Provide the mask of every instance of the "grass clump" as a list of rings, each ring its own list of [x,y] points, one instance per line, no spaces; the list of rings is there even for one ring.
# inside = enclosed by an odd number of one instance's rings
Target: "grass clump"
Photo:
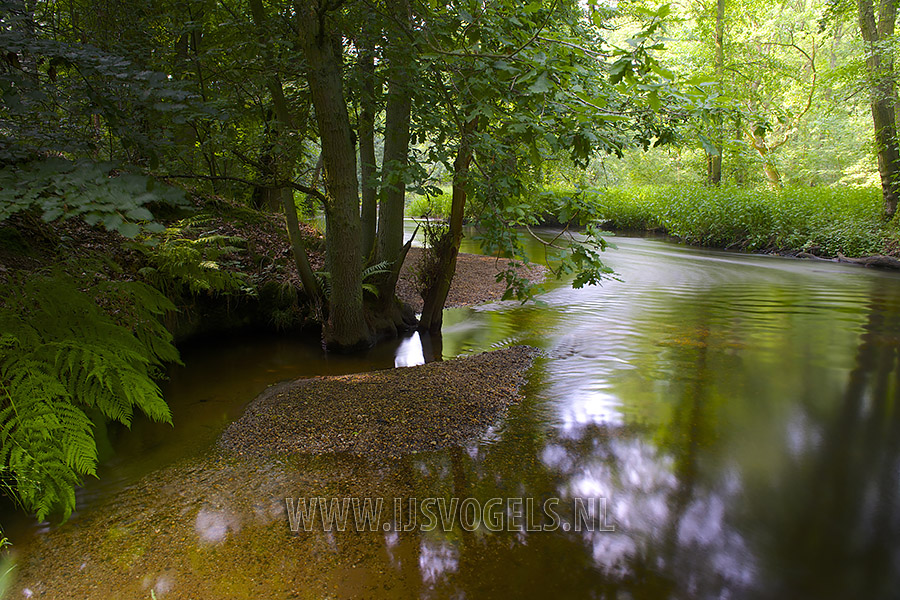
[[[452,198],[451,185],[444,185],[439,188],[440,194],[430,195],[410,194],[407,202],[406,211],[406,215],[413,217],[425,217],[443,219],[448,219],[450,214]]]
[[[700,186],[641,186],[591,191],[588,196],[608,229],[664,232],[690,244],[753,251],[786,252],[808,252],[823,256],[860,256],[884,253],[886,241],[897,237],[896,228],[882,220],[881,190],[870,188],[789,188],[774,190],[727,187],[715,188]]]

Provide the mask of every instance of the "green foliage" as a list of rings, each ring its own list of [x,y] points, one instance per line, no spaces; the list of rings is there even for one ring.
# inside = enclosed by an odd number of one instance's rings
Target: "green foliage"
[[[0,598],[5,598],[12,586],[15,578],[14,575],[16,564],[15,556],[10,553],[4,553],[0,559]],[[4,548],[10,543],[4,536],[0,541],[0,549]]]
[[[0,0],[0,47],[5,52],[0,70],[0,162],[14,162],[40,156],[90,152],[95,157],[102,150],[111,158],[120,153],[133,163],[156,161],[158,149],[170,144],[173,129],[148,126],[161,121],[183,123],[209,111],[180,79],[166,75],[171,70],[148,68],[147,59],[158,52],[148,48],[126,48],[126,44],[103,44],[122,33],[111,19],[123,16],[111,6],[101,11],[89,3],[70,2],[65,8],[50,2],[25,2],[21,0]],[[124,34],[134,40],[146,35],[137,21],[146,13],[146,5],[122,2],[134,29]]]
[[[362,290],[371,294],[372,296],[377,297],[379,293],[378,287],[374,284],[366,281],[391,273],[392,269],[392,263],[388,261],[382,261],[382,262],[372,265],[363,270],[362,275]],[[327,271],[316,271],[315,275],[320,287],[327,299],[330,296],[332,288],[331,273]]]
[[[479,231],[476,236],[486,254],[520,258],[523,265],[528,262],[517,231],[523,229],[530,232],[532,226],[543,224],[549,220],[566,226],[556,238],[548,242],[533,236],[554,253],[553,265],[549,265],[556,278],[571,277],[573,286],[579,288],[585,285],[599,285],[603,280],[615,277],[614,271],[603,262],[601,253],[614,246],[605,240],[600,229],[594,225],[597,220],[596,206],[581,192],[557,193],[534,191],[506,203],[501,209],[493,208],[480,215],[478,222]],[[518,274],[519,262],[512,262],[509,269],[498,275],[497,281],[506,281],[507,287],[504,299],[515,298],[524,301],[531,299],[537,288]],[[577,237],[571,229],[572,226],[582,228]]]
[[[367,291],[375,297],[377,297],[379,293],[378,288],[375,284],[367,283],[367,280],[374,278],[379,278],[387,275],[391,273],[393,269],[393,263],[386,261],[382,261],[382,262],[372,265],[363,270],[362,275],[363,282],[362,287],[364,292]]]
[[[143,231],[148,233],[159,232],[164,228],[154,221],[149,207],[155,204],[186,207],[183,191],[159,183],[150,177],[117,171],[116,164],[85,161],[70,161],[56,158],[8,166],[0,170],[0,222],[16,213],[29,210],[39,210],[42,220],[49,222],[60,218],[81,217],[91,225],[102,223],[107,230],[118,232],[126,237],[133,238]]]
[[[203,222],[201,216],[180,221],[172,227],[167,228],[155,245],[134,243],[133,247],[142,252],[150,264],[138,271],[148,282],[171,298],[177,297],[184,291],[194,295],[202,293],[217,294],[251,290],[244,274],[238,271],[231,271],[221,268],[229,255],[242,251],[246,241],[239,237],[208,234],[194,238],[184,237],[192,232],[192,227]]]
[[[162,363],[178,361],[178,353],[158,317],[174,307],[161,293],[140,282],[91,281],[86,278],[76,279],[59,270],[51,274],[12,277],[0,290],[0,460],[5,483],[25,509],[34,512],[40,520],[57,510],[67,517],[75,506],[74,489],[85,475],[95,475],[97,456],[89,413],[95,411],[107,419],[129,426],[136,409],[157,421],[170,422],[170,412],[154,379]]]
[[[437,221],[422,221],[425,250],[422,255],[421,262],[413,268],[418,290],[423,296],[434,284],[441,273],[441,257],[447,255],[452,244],[452,238],[450,234],[449,226],[445,223]]]
[[[816,0],[802,3],[774,2],[724,2],[722,65],[717,65],[717,2],[675,3],[664,25],[668,39],[665,49],[652,54],[673,73],[681,88],[687,90],[691,81],[710,92],[707,101],[662,105],[662,112],[680,113],[686,118],[678,120],[672,147],[652,149],[645,154],[626,150],[622,161],[606,161],[610,176],[605,185],[676,185],[705,182],[710,176],[708,159],[722,147],[722,182],[750,186],[771,179],[773,185],[871,185],[878,181],[865,64],[866,53],[860,43],[857,10],[851,3]],[[628,23],[629,13],[641,13],[629,4],[622,3],[622,26]],[[622,33],[610,34],[614,40],[627,36],[625,25]],[[630,19],[640,21],[647,17],[632,14]],[[680,74],[691,74],[691,79],[681,80]]]
[[[432,195],[425,195],[411,194],[406,207],[406,214],[413,217],[432,218],[449,218],[452,198],[452,194],[449,186],[439,187],[440,193]]]
[[[592,202],[596,205],[598,217],[609,227],[621,230],[640,230],[665,232],[692,244],[757,251],[806,251],[830,257],[842,253],[851,257],[883,253],[885,237],[889,235],[881,218],[880,190],[860,188],[788,188],[777,190],[692,186],[643,186],[630,188],[613,188],[594,192]]]
[[[262,284],[258,290],[258,295],[261,313],[269,315],[269,323],[277,330],[282,331],[300,325],[310,318],[315,318],[309,313],[316,308],[306,303],[305,298],[301,298],[297,287],[289,280],[276,281],[271,280]]]

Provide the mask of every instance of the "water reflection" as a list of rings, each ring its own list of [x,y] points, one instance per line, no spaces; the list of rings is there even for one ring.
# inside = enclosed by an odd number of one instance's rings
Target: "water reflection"
[[[791,459],[780,474],[779,484],[767,490],[774,497],[763,499],[757,493],[750,497],[753,504],[778,502],[783,510],[769,513],[761,524],[778,533],[769,564],[776,583],[774,593],[802,586],[817,595],[880,598],[892,597],[900,585],[900,549],[896,541],[900,532],[900,371],[897,360],[900,353],[900,296],[895,289],[878,287],[873,291],[867,307],[867,318],[856,352],[856,361],[842,392],[835,391],[833,405],[824,407],[820,398],[806,398],[799,409],[803,416],[786,426],[785,443],[791,450]],[[777,561],[789,561],[793,569],[777,568]]]
[[[409,367],[424,364],[425,360],[423,345],[420,337],[420,333],[417,331],[410,336],[402,340],[395,353],[394,367]]]
[[[455,572],[458,567],[457,549],[452,545],[445,542],[433,542],[423,539],[420,546],[418,563],[424,585],[430,587],[451,573]]]
[[[238,516],[225,510],[211,510],[207,508],[203,508],[197,514],[195,522],[195,529],[201,542],[208,543],[219,543],[224,541],[230,532],[237,533],[240,531],[240,521]]]
[[[841,270],[825,282],[798,271],[795,264],[751,262],[758,275],[750,281],[729,282],[723,272],[742,260],[713,261],[691,277],[691,286],[672,286],[678,293],[658,294],[656,287],[670,276],[661,269],[652,274],[653,290],[632,279],[625,288],[577,294],[566,290],[548,294],[549,317],[560,332],[551,342],[529,323],[528,309],[471,311],[444,335],[444,347],[472,349],[501,345],[515,331],[516,340],[543,345],[551,353],[530,395],[534,403],[509,420],[499,438],[453,461],[456,475],[440,470],[446,478],[470,480],[465,489],[482,494],[545,496],[549,489],[562,498],[605,497],[617,532],[586,532],[577,537],[528,533],[480,538],[473,549],[464,535],[455,540],[460,558],[452,588],[462,596],[487,597],[484,557],[508,566],[514,560],[523,567],[499,576],[506,584],[543,564],[558,573],[578,572],[569,591],[612,597],[624,590],[635,597],[851,597],[887,597],[900,578],[900,553],[894,541],[900,522],[897,474],[900,467],[897,400],[900,318],[897,280],[877,274],[874,293],[854,280],[869,274]],[[562,545],[565,557],[588,556],[591,562],[562,565],[551,558]],[[541,595],[527,588],[518,591],[527,598]]]
[[[465,446],[383,462],[351,457],[301,457],[258,464],[244,457],[225,467],[217,462],[174,472],[161,494],[147,496],[166,472],[125,495],[123,504],[147,503],[138,522],[122,508],[88,514],[81,526],[53,530],[24,552],[22,586],[32,590],[54,556],[87,563],[90,584],[112,581],[156,583],[169,566],[168,589],[185,597],[288,597],[302,589],[334,597],[537,598],[890,598],[900,589],[900,347],[900,278],[865,270],[687,249],[654,241],[622,240],[610,261],[625,281],[598,288],[550,290],[542,307],[504,303],[447,312],[443,337],[415,336],[383,351],[372,364],[402,366],[519,343],[536,345],[547,351],[532,371],[524,399],[481,439]],[[449,531],[396,530],[289,533],[280,501],[287,496],[411,498],[475,498],[483,505],[492,498],[559,498],[559,512],[569,531],[465,530],[456,516]],[[604,498],[606,511],[593,522],[614,524],[615,531],[574,530],[572,507],[578,498]],[[116,527],[114,555],[136,558],[102,560],[90,536]],[[71,596],[104,597],[94,589],[69,581]]]

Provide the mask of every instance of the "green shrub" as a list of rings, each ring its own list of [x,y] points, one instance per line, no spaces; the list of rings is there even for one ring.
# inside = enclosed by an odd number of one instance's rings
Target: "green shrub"
[[[644,186],[595,190],[587,195],[604,225],[611,229],[665,232],[690,244],[755,251],[806,251],[826,256],[834,256],[840,253],[850,256],[877,254],[884,250],[885,239],[896,235],[881,219],[881,191],[873,188],[788,188],[777,190],[724,187],[716,188],[699,186]]]
[[[97,163],[85,160],[74,162],[59,158],[52,158],[28,163],[8,165],[0,169],[0,221],[22,211],[38,211],[46,223],[62,218],[81,217],[90,225],[101,224],[108,230],[116,231],[126,237],[133,238],[142,232],[153,233],[161,231],[163,227],[155,221],[150,208],[156,205],[174,208],[187,208],[188,204],[182,191],[142,175],[121,171],[121,166],[111,163]]]
[[[6,492],[41,519],[58,510],[67,518],[75,506],[74,489],[85,475],[94,475],[98,458],[91,415],[129,425],[136,409],[157,421],[170,422],[170,412],[154,379],[162,363],[177,361],[179,356],[159,318],[164,312],[175,308],[160,292],[140,282],[99,281],[87,276],[74,277],[58,269],[55,273],[12,276],[0,289],[0,472]]]
[[[451,206],[452,196],[451,187],[448,185],[440,188],[441,193],[436,195],[426,195],[410,194],[407,201],[406,210],[407,215],[413,217],[427,217],[445,219],[449,218]]]

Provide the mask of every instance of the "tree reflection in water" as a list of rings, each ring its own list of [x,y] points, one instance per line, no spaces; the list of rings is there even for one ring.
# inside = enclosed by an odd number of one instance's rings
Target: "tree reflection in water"
[[[658,353],[656,369],[668,372],[666,384],[652,392],[666,405],[665,418],[623,425],[615,404],[624,401],[614,385],[579,390],[548,419],[532,389],[531,404],[513,413],[498,440],[446,456],[447,465],[420,464],[416,492],[480,497],[559,496],[564,503],[578,497],[608,497],[608,517],[617,531],[468,534],[458,529],[444,536],[421,536],[418,546],[421,588],[439,597],[483,597],[502,592],[536,598],[552,591],[590,597],[615,597],[626,591],[631,597],[889,597],[900,583],[900,497],[900,370],[900,296],[874,292],[854,360],[843,390],[834,390],[815,368],[788,368],[791,375],[762,378],[745,351],[734,352],[733,340],[749,337],[746,325],[713,323],[703,314],[679,325],[679,334]],[[809,340],[793,338],[774,342],[785,359],[811,352]],[[742,433],[736,418],[750,407],[770,431],[761,437],[759,424]]]
[[[793,460],[776,483],[766,490],[761,490],[747,503],[752,507],[761,505],[777,508],[758,512],[759,525],[766,533],[760,541],[772,548],[765,558],[773,585],[772,596],[801,589],[816,597],[889,598],[900,589],[900,474],[900,372],[897,361],[900,350],[900,295],[875,288],[869,302],[867,320],[857,348],[855,364],[835,410],[825,414],[818,403],[805,402],[803,417],[789,424],[788,437],[793,440]]]
[[[547,307],[483,308],[447,313],[444,338],[421,336],[396,354],[409,364],[518,343],[541,345],[550,355],[538,361],[522,403],[477,444],[384,461],[350,456],[298,456],[288,459],[214,459],[165,471],[83,518],[80,525],[56,528],[24,551],[20,566],[30,586],[55,564],[86,562],[85,579],[66,582],[71,594],[87,597],[104,576],[126,586],[117,563],[89,556],[112,551],[134,569],[186,597],[230,597],[235,589],[255,597],[286,597],[300,589],[313,596],[431,598],[891,598],[900,587],[900,288],[895,278],[862,271],[813,271],[794,262],[664,247],[664,253],[638,242],[622,270],[628,285],[602,290],[557,290],[545,296]],[[394,498],[526,498],[560,498],[559,513],[570,523],[574,498],[603,496],[614,531],[465,531],[457,520],[449,531],[351,531],[288,533],[282,500],[286,497],[382,497],[389,512]],[[119,597],[146,597],[149,588],[128,589]],[[229,589],[214,587],[227,578]]]

